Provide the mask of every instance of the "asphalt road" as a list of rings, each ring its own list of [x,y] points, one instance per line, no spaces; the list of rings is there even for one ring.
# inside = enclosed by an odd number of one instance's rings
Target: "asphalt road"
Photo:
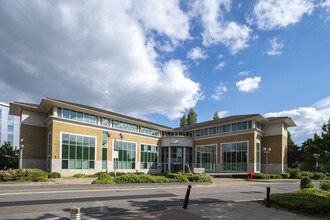
[[[126,184],[114,185],[64,184],[46,184],[16,185],[0,184],[0,219],[53,219],[57,217],[69,217],[69,212],[70,208],[75,206],[80,207],[84,215],[84,219],[96,219],[105,217],[109,217],[161,211],[174,206],[182,206],[188,184],[183,184]],[[299,182],[264,183],[250,182],[242,180],[227,180],[217,179],[214,184],[192,184],[192,188],[190,196],[189,205],[197,204],[202,205],[208,203],[235,201],[245,201],[261,199],[265,198],[266,187],[271,186],[271,193],[279,193],[299,190]]]

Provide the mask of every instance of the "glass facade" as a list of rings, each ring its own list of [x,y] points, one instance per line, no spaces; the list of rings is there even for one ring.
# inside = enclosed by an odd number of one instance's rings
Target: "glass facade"
[[[114,150],[117,151],[118,151],[118,158],[115,163],[116,170],[117,169],[135,169],[136,165],[136,143],[129,142],[123,141],[114,140]]]
[[[149,145],[141,144],[141,152],[140,159],[141,157],[140,168],[143,169],[157,169],[158,155],[158,146],[153,145]]]
[[[14,149],[15,148],[19,148],[20,144],[20,117],[9,114],[9,105],[4,103],[0,103],[0,144],[2,144],[7,141],[10,142]]]
[[[225,133],[229,132],[245,130],[253,128],[252,127],[252,121],[243,121],[245,122],[241,122],[225,125],[224,125],[220,127],[221,133]]]
[[[212,127],[210,128],[203,129],[199,130],[196,130],[194,134],[195,134],[195,137],[204,136],[213,135],[217,134],[217,127]]]
[[[248,142],[232,142],[234,143],[230,143],[222,144],[222,170],[225,171],[232,171],[236,172],[239,171],[247,171],[247,152]]]
[[[96,124],[97,122],[97,117],[94,115],[89,114],[75,111],[63,108],[57,108],[57,116],[63,118],[79,121],[92,124]]]
[[[196,147],[197,157],[196,155],[197,162],[196,164],[197,168],[205,168],[205,170],[212,171],[216,169],[216,145],[205,145],[203,146],[198,146]]]
[[[115,128],[129,131],[136,132],[138,131],[138,126],[136,125],[131,124],[127,123],[126,123],[119,121],[114,120],[113,123],[113,128]]]
[[[144,127],[141,126],[140,129],[140,133],[151,135],[156,136],[158,136],[159,132],[158,130],[150,128]]]
[[[78,135],[66,134],[62,134],[62,140],[61,149],[62,153],[61,157],[62,161],[62,169],[94,169],[95,159],[95,153],[96,139],[93,137],[82,136]]]
[[[259,172],[261,171],[261,147],[259,142],[257,142],[256,145],[256,171]]]
[[[102,131],[102,169],[107,169],[107,161],[108,145],[108,132],[106,131]]]

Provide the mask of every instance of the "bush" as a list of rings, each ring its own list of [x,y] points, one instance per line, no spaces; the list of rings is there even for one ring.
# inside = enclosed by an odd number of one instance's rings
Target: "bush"
[[[42,170],[38,169],[16,169],[14,170],[8,170],[0,171],[0,181],[18,181],[22,182],[29,181],[36,181],[40,182],[43,181],[43,182],[48,180],[48,173]]]
[[[313,178],[314,174],[312,172],[306,171],[302,171],[301,174],[302,177],[307,177],[311,179]]]
[[[272,207],[282,208],[282,209],[302,214],[312,215],[316,215],[322,217],[330,217],[330,192],[317,189],[312,189],[308,188],[294,192],[290,193],[276,194],[272,194],[270,197],[270,203]]]
[[[188,178],[184,175],[186,174],[180,173],[170,173],[168,174],[164,177],[172,179],[172,182],[189,182]]]
[[[271,179],[282,179],[282,176],[279,174],[270,174],[269,177]]]
[[[97,179],[92,182],[92,184],[115,184],[115,183],[112,177],[107,173],[101,173],[97,176],[99,176]]]
[[[116,177],[118,177],[126,174],[127,173],[120,172],[116,172]],[[109,176],[110,174],[113,178],[115,176],[114,173],[115,172],[109,172]]]
[[[292,179],[301,179],[302,177],[300,169],[288,169],[289,174],[289,178]]]
[[[303,177],[300,182],[300,189],[309,188],[314,188],[314,184],[312,183],[311,179],[310,179],[307,177]]]
[[[318,180],[322,180],[327,179],[327,176],[323,173],[315,172],[317,173],[314,173],[313,179]]]
[[[61,178],[61,174],[57,172],[52,172],[48,174],[48,177],[51,178]]]
[[[253,174],[252,179],[266,179],[266,174],[260,173],[254,173],[254,176]]]
[[[283,173],[279,174],[281,175],[283,179],[288,179],[289,177],[289,173]]]
[[[187,174],[186,177],[188,178],[189,182],[206,183],[213,183],[213,178],[207,174]]]
[[[99,172],[101,173],[93,174],[86,174],[78,173],[73,175],[74,178],[87,178],[96,177],[96,175],[99,175],[104,172]]]
[[[325,183],[324,181],[324,183],[320,183],[320,189],[326,191],[330,191],[330,182]]]

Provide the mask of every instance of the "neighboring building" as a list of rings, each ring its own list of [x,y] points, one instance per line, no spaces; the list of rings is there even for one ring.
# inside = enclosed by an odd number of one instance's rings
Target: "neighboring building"
[[[20,132],[20,117],[9,114],[9,105],[5,103],[0,102],[0,145],[1,145],[6,141],[10,142],[14,148],[19,148],[19,144],[20,136],[19,138]]]
[[[279,173],[287,171],[287,128],[296,126],[292,119],[288,117],[265,118],[258,114],[232,116],[204,122],[180,128],[173,129],[169,127],[101,109],[84,105],[44,97],[39,104],[33,104],[18,102],[10,103],[10,113],[21,117],[21,138],[24,139],[23,167],[37,167],[49,171],[59,172],[64,176],[69,176],[79,172],[89,174],[104,171],[112,171],[116,170],[122,172],[144,172],[149,173],[172,172],[184,170],[188,164],[190,168],[205,168],[206,172],[219,173],[232,173],[265,172],[265,154],[261,152],[264,147],[273,149],[269,155],[269,173]]]

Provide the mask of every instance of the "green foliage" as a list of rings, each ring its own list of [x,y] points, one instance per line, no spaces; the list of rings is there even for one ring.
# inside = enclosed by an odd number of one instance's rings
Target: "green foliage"
[[[313,178],[314,174],[312,172],[306,171],[302,171],[301,174],[302,177],[307,177],[311,179]]]
[[[289,167],[288,171],[290,180],[291,179],[301,179],[302,177],[300,169],[290,169]]]
[[[121,172],[116,172],[116,177],[118,177],[126,174],[127,173]],[[113,178],[115,176],[114,172],[109,172],[109,173]]]
[[[269,177],[271,179],[282,179],[282,176],[279,174],[270,174]]]
[[[283,209],[302,214],[312,215],[316,215],[322,217],[330,217],[330,192],[317,189],[306,188],[295,192],[290,193],[278,194],[272,194],[270,197],[270,203],[272,207],[282,208]]]
[[[34,181],[35,182],[44,182],[48,180],[48,173],[42,170],[38,169],[16,169],[14,170],[6,170],[0,171],[0,181],[7,181],[30,182]]]
[[[313,179],[318,180],[322,180],[327,179],[327,176],[323,173],[316,172],[315,174],[314,172]]]
[[[17,168],[18,162],[18,158],[17,151],[13,149],[13,148],[10,142],[4,142],[0,147],[0,169],[13,169]]]
[[[193,108],[190,108],[188,113],[187,120],[187,125],[189,125],[196,124],[197,122],[197,114],[194,110]]]
[[[300,189],[310,188],[314,188],[314,184],[312,183],[311,179],[310,179],[307,177],[303,177],[300,182]]]
[[[218,112],[215,112],[213,116],[213,120],[221,119],[220,118]]]
[[[115,184],[114,180],[111,176],[110,174],[106,173],[99,173],[98,178],[91,183],[94,184]]]
[[[48,174],[48,177],[51,178],[61,178],[61,174],[57,172],[52,172]]]
[[[283,173],[279,174],[281,175],[283,179],[288,179],[289,177],[289,173]]]
[[[254,176],[253,174],[252,179],[266,179],[266,175],[262,173],[254,173]]]
[[[181,173],[170,173],[166,175],[166,178],[169,178],[173,180],[173,182],[189,182],[189,181],[185,174]]]
[[[187,174],[186,177],[188,178],[189,182],[206,183],[213,183],[213,179],[210,175],[206,174]]]
[[[330,182],[322,182],[324,183],[320,183],[320,188],[321,190],[330,191]]]
[[[187,125],[187,118],[185,112],[182,117],[180,119],[180,127],[183,127]]]
[[[98,177],[95,175],[99,175],[102,173],[92,174],[88,174],[76,173],[78,174],[74,174],[73,177],[76,178],[87,178]]]

